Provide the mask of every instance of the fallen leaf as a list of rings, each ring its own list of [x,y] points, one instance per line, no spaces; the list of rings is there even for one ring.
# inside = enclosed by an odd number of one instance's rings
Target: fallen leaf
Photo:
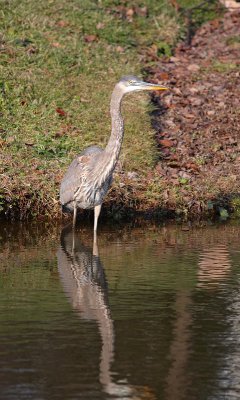
[[[56,25],[60,27],[66,27],[68,24],[68,22],[64,20],[59,20],[61,21],[58,21]]]
[[[194,163],[188,163],[184,164],[184,167],[187,169],[191,169],[195,171],[198,171],[199,170],[199,166]]]
[[[186,179],[187,180],[191,178],[191,175],[185,171],[179,171],[179,175],[182,179]]]
[[[179,62],[181,60],[177,57],[173,56],[171,56],[169,60],[170,62],[175,63]]]
[[[196,64],[191,64],[186,68],[191,72],[198,72],[200,70],[200,66]]]
[[[160,72],[157,76],[158,79],[161,80],[169,80],[169,74],[165,72]]]
[[[203,99],[202,99],[199,97],[189,97],[189,99],[190,103],[194,106],[198,106],[197,107],[201,105],[203,103]]]
[[[84,39],[86,43],[91,43],[97,40],[97,36],[93,34],[89,34],[91,35],[86,35],[85,34]]]
[[[104,28],[105,26],[105,24],[101,22],[99,22],[96,26],[97,29],[99,30]]]
[[[226,8],[231,9],[235,9],[240,8],[240,6],[239,2],[238,2],[234,0],[220,0],[220,1]]]
[[[62,48],[62,45],[58,42],[53,42],[52,45],[53,47],[58,48]]]
[[[117,52],[120,53],[124,53],[124,48],[121,46],[117,46],[116,49]]]
[[[129,22],[132,22],[133,20],[133,16],[135,12],[134,13],[134,9],[130,8],[131,9],[127,9],[126,13],[126,17]]]
[[[216,113],[215,112],[214,110],[209,110],[208,112],[207,110],[207,115],[212,116]]]
[[[136,5],[135,10],[136,14],[139,16],[146,17],[148,13],[148,10],[146,6],[141,7],[137,7]]]
[[[184,117],[190,119],[196,118],[197,117],[193,114],[186,112],[185,114],[184,112]]]
[[[67,116],[67,114],[62,108],[58,107],[57,109],[56,107],[56,111],[60,116],[65,117]]]
[[[162,139],[158,141],[159,144],[164,147],[170,147],[174,146],[174,145],[173,141],[172,141],[168,139]]]

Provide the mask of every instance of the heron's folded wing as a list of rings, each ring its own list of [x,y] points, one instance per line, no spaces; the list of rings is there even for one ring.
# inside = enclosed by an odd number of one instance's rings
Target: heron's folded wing
[[[62,205],[67,205],[73,201],[74,193],[80,188],[86,172],[87,167],[91,162],[93,158],[98,153],[102,151],[101,149],[96,146],[92,146],[84,151],[73,160],[68,169],[62,181],[60,189],[60,201]]]

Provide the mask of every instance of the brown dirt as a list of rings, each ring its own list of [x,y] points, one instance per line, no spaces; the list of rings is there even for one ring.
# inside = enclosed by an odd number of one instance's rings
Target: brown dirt
[[[146,70],[153,82],[162,82],[172,88],[162,99],[156,95],[153,100],[160,106],[160,112],[153,113],[153,122],[157,130],[156,139],[159,147],[160,159],[155,171],[163,181],[164,191],[164,200],[166,208],[174,208],[179,206],[183,210],[200,213],[204,210],[216,209],[220,210],[221,206],[231,209],[233,202],[239,201],[240,185],[239,179],[240,163],[240,142],[239,138],[240,106],[240,10],[232,13],[226,13],[222,19],[211,21],[200,28],[194,37],[190,47],[183,44],[179,44],[173,57],[159,61],[159,66]],[[151,51],[145,57],[145,61],[151,60]],[[176,187],[178,188],[176,197]]]

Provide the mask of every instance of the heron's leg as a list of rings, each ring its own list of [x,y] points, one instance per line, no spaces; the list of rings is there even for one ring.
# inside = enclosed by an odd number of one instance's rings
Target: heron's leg
[[[73,230],[75,227],[76,223],[77,209],[77,205],[75,201],[74,202],[73,217]]]
[[[103,205],[97,205],[99,206],[95,206],[94,211],[94,233],[98,232],[97,231],[98,218],[101,210],[101,206]]]

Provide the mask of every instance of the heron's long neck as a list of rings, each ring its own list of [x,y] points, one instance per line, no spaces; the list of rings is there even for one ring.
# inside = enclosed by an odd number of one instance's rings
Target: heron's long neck
[[[124,126],[123,119],[121,113],[121,102],[123,95],[121,90],[116,86],[112,94],[110,106],[111,121],[112,125],[111,134],[108,142],[106,147],[104,151],[105,155],[105,172],[108,174],[112,173],[115,167],[119,157],[120,152],[123,139],[124,131]]]
[[[112,94],[110,108],[111,118],[112,124],[112,128],[110,137],[106,147],[100,155],[100,159],[91,172],[92,177],[91,180],[101,187],[104,181],[110,177],[116,165],[119,155],[123,138],[124,128],[123,120],[121,114],[121,102],[123,95],[122,90],[116,85]]]

